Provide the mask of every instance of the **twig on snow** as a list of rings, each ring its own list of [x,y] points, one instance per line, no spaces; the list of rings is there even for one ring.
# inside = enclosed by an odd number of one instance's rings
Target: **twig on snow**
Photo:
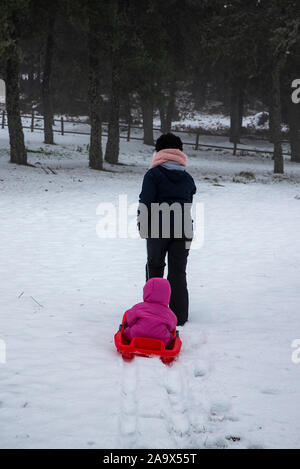
[[[48,166],[47,168],[52,174],[57,175],[57,174],[53,169]]]
[[[44,308],[44,306],[39,303],[35,298],[31,296],[31,299],[41,307]]]

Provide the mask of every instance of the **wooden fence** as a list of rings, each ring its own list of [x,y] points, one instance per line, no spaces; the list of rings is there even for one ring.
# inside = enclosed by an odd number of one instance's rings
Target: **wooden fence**
[[[178,130],[174,129],[173,132],[196,136],[194,142],[187,142],[183,141],[183,145],[193,146],[196,151],[201,147],[229,150],[233,150],[234,156],[238,150],[242,151],[266,154],[273,154],[273,151],[241,147],[241,149],[236,143],[232,147],[214,144],[200,143],[200,136],[221,137],[230,137],[225,134],[212,134],[208,132],[204,132],[203,130]],[[69,120],[62,117],[58,119],[53,119],[53,123],[59,123],[59,129],[54,128],[52,132],[61,134],[63,136],[67,134],[75,134],[88,136],[91,132],[83,132],[76,130],[66,130],[65,125],[69,123],[83,125],[90,125],[87,121]],[[130,123],[124,121],[120,121],[120,127],[121,129],[125,127],[126,135],[120,135],[120,139],[125,139],[129,142],[131,140],[143,140],[143,137],[132,136],[132,129],[144,130],[141,125],[133,125]],[[37,121],[44,120],[43,116],[36,115],[33,110],[30,115],[22,114],[21,117],[25,119],[30,119],[30,125],[21,125],[25,129],[30,129],[32,133],[36,130],[44,131],[44,127],[36,126]],[[267,137],[260,135],[242,135],[242,138],[257,140],[269,141]],[[6,112],[2,111],[1,128],[4,129],[7,125]],[[103,137],[108,135],[104,128],[108,126],[108,123],[104,122],[102,123],[103,129]],[[161,132],[161,129],[153,127],[153,131]],[[282,143],[290,143],[286,140],[282,140]],[[284,153],[285,156],[290,156],[290,153]]]

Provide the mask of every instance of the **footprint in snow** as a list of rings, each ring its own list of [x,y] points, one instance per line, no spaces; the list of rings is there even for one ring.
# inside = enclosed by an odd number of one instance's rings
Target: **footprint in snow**
[[[190,427],[189,422],[185,414],[180,412],[181,413],[174,413],[172,417],[172,424],[173,422],[172,429],[173,431],[180,436],[184,436],[189,435],[190,431],[189,433]]]
[[[201,361],[198,361],[194,368],[194,377],[196,378],[200,378],[206,376],[209,370],[207,363],[205,361],[199,360]]]
[[[131,438],[125,443],[129,446],[131,446],[135,443],[134,439],[136,432],[136,428],[137,398],[136,394],[137,388],[137,370],[135,364],[130,364],[122,363],[122,369],[121,398],[120,432],[124,437],[129,437]]]
[[[164,386],[166,390],[170,406],[170,413],[168,418],[168,422],[169,430],[170,431],[181,437],[188,435],[190,431],[190,427],[187,409],[186,404],[186,393],[184,379],[180,372],[174,369],[170,369],[166,376]]]
[[[136,422],[132,419],[125,418],[121,423],[121,428],[120,426],[121,434],[125,436],[135,435],[136,431]]]
[[[207,449],[227,449],[228,447],[228,443],[225,438],[219,437],[207,436],[206,440],[204,443],[204,447]]]
[[[203,332],[196,332],[198,333],[190,332],[187,328],[185,332],[184,330],[180,335],[181,335],[183,339],[183,343],[186,350],[190,350],[199,349],[199,348],[207,343],[207,338],[205,333]]]
[[[226,414],[229,412],[230,408],[230,404],[224,401],[225,402],[219,402],[212,404],[211,408],[210,409],[210,417],[212,421],[221,421],[228,420],[232,419]]]
[[[180,375],[181,374],[176,371],[178,370],[170,369],[168,374],[166,375],[165,386],[168,395],[172,395],[181,394],[182,392],[182,380]]]

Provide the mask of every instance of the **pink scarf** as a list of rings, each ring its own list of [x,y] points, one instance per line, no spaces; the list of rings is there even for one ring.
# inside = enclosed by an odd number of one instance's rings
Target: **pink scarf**
[[[150,168],[151,169],[169,161],[174,161],[184,166],[185,168],[187,165],[187,156],[181,151],[177,149],[164,149],[155,154],[152,161]]]

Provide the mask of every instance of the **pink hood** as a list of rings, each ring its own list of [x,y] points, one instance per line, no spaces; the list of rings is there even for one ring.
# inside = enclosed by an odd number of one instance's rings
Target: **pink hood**
[[[163,305],[168,306],[170,301],[171,292],[171,288],[168,280],[163,278],[153,278],[148,281],[144,287],[143,292],[143,298],[144,302],[155,303],[159,303]]]
[[[150,169],[160,165],[169,161],[174,161],[180,164],[185,167],[187,166],[187,157],[183,152],[178,149],[165,149],[160,151],[154,155]]]
[[[125,328],[124,335],[130,340],[135,337],[148,337],[162,340],[166,346],[172,339],[172,333],[176,327],[177,321],[177,317],[168,306],[170,301],[171,289],[168,280],[161,278],[152,278],[145,284],[143,292],[143,302],[137,304],[127,311],[127,322],[128,326]]]

